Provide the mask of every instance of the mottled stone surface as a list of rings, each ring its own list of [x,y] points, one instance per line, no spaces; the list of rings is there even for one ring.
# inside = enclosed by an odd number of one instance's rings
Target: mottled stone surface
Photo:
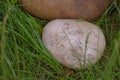
[[[58,19],[50,22],[46,25],[43,31],[43,37],[42,35],[43,41],[45,45],[55,58],[57,60],[62,64],[67,67],[71,68],[78,69],[86,68],[93,64],[94,64],[99,60],[103,53],[105,46],[105,39],[104,35],[101,30],[100,28],[93,24],[85,21],[74,20],[70,19]]]

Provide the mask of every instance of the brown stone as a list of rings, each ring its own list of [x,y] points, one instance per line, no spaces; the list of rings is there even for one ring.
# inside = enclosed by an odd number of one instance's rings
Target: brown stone
[[[24,9],[33,15],[43,19],[51,20],[54,19],[72,19],[74,18],[79,19],[77,18],[88,20],[90,21],[98,19],[105,11],[110,4],[111,4],[113,0],[61,0],[63,1],[59,0],[19,0],[19,1],[21,4],[23,8]]]

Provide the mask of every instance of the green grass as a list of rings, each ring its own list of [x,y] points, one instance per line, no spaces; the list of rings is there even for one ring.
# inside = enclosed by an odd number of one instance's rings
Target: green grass
[[[17,0],[1,0],[0,3],[0,54],[0,80],[120,80],[120,0],[116,0],[108,9],[104,15],[98,20],[94,22],[93,23],[101,27],[101,28],[105,35],[107,44],[105,51],[101,59],[94,65],[84,70],[74,70],[66,68],[59,64],[51,55],[49,51],[45,48],[41,38],[42,32],[42,30],[44,26],[48,21],[42,20],[32,16],[21,9],[19,3],[18,5]]]

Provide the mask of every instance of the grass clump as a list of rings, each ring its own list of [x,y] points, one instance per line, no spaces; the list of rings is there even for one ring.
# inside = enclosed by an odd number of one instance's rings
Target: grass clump
[[[101,27],[106,37],[107,45],[104,53],[101,59],[94,65],[85,70],[74,70],[68,69],[60,65],[51,55],[49,51],[45,48],[41,38],[42,33],[41,33],[44,26],[47,22],[47,21],[39,19],[30,15],[21,9],[19,3],[18,5],[17,0],[1,0],[0,3],[0,46],[0,80],[120,80],[120,10],[120,0],[117,0],[113,2],[113,3],[103,16],[98,20],[94,22],[92,22]]]

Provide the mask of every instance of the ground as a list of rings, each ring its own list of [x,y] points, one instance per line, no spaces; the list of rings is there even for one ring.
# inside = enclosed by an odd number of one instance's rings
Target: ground
[[[42,34],[42,30],[45,25],[45,24],[50,21],[42,20],[31,15],[20,8],[21,5],[17,4],[17,0],[1,0],[0,3],[0,54],[0,80],[120,80],[120,0],[115,0],[109,7],[106,11],[103,16],[102,16],[97,20],[92,22],[100,27],[105,35],[107,44],[105,50],[101,59],[94,65],[84,70],[75,70],[64,67],[60,64],[52,57],[50,53],[45,47],[43,43],[41,38]]]

